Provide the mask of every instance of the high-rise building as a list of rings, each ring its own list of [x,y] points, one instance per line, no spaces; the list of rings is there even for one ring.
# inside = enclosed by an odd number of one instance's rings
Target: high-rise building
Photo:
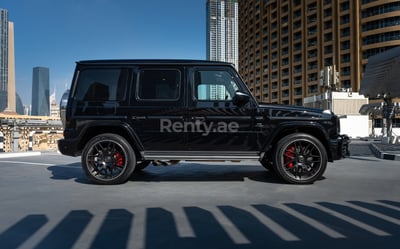
[[[60,107],[56,100],[56,91],[54,88],[54,92],[50,95],[50,100],[49,98],[50,104],[50,116],[53,117],[60,117]]]
[[[8,33],[9,29],[8,22],[8,11],[4,9],[0,9],[0,112],[7,108],[8,102],[7,91],[8,93]]]
[[[344,0],[269,0],[262,1],[254,0],[239,0],[239,53],[240,65],[239,70],[248,86],[258,100],[265,102],[302,105],[304,98],[323,93],[327,89],[320,84],[322,75],[321,70],[328,66],[333,66],[338,73],[340,83],[336,85],[337,90],[359,91],[362,77],[368,57],[400,45],[400,1],[386,0],[364,0],[360,1]]]
[[[207,18],[206,16],[207,26],[207,59],[214,61],[221,61],[233,63],[237,68],[239,65],[238,40],[238,0],[207,0],[206,8]]]
[[[225,86],[221,85],[209,85],[205,84],[203,85],[199,85],[198,92],[198,99],[201,100],[225,100],[225,96],[227,95]]]
[[[15,80],[15,74],[14,51],[14,24],[8,20],[8,11],[0,8],[0,97],[0,112],[7,109],[7,111],[16,112],[16,103]]]
[[[7,106],[9,111],[14,112],[16,112],[16,100],[15,79],[15,65],[14,44],[14,23],[12,22],[8,22],[8,95],[8,104]]]
[[[50,116],[49,92],[49,68],[43,67],[34,67],[33,69],[32,90],[32,106],[31,115],[38,116]]]

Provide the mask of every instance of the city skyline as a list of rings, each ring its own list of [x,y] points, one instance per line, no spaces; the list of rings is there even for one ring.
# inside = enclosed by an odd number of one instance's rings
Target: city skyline
[[[0,8],[8,10],[9,18],[13,20],[15,33],[15,57],[16,91],[21,97],[24,105],[29,105],[31,101],[32,77],[32,68],[39,66],[49,68],[51,72],[50,77],[50,89],[57,89],[57,103],[71,82],[76,61],[91,59],[156,59],[160,58],[171,59],[179,58],[186,59],[206,59],[206,53],[206,25],[205,0],[198,0],[189,2],[182,0],[163,1],[157,0],[151,2],[122,0],[117,2],[105,0],[75,1],[62,0],[57,2],[57,7],[52,0],[42,0],[34,2],[27,0],[16,1],[10,0],[5,0],[0,3]]]
[[[16,89],[27,106],[31,102],[32,68],[39,66],[48,67],[52,72],[50,76],[50,89],[57,89],[57,102],[70,84],[76,61],[90,59],[111,59],[115,58],[128,59],[178,58],[189,59],[205,59],[207,52],[207,0],[188,2],[180,0],[166,2],[162,1],[134,4],[127,0],[122,0],[117,3],[107,0],[91,0],[84,3],[77,1],[62,1],[54,11],[46,12],[50,7],[51,0],[40,0],[36,5],[27,0],[21,0],[21,5],[16,6],[15,1],[5,0],[0,4],[0,8],[8,9],[15,26],[16,80]],[[318,93],[321,89],[318,76],[319,70],[335,61],[342,76],[341,87],[357,89],[361,75],[352,74],[356,70],[360,71],[371,51],[380,52],[382,48],[373,48],[362,54],[352,54],[357,50],[347,37],[355,37],[349,34],[365,29],[364,34],[376,32],[376,25],[387,25],[398,20],[392,20],[366,23],[357,29],[349,28],[357,23],[352,21],[354,2],[341,1],[308,2],[304,6],[304,1],[298,0],[291,3],[311,10],[305,14],[297,8],[290,16],[295,19],[295,23],[285,17],[288,12],[287,1],[282,1],[278,4],[282,18],[275,16],[273,10],[270,19],[276,20],[280,27],[274,28],[272,21],[267,28],[254,22],[253,33],[240,32],[247,42],[241,42],[241,60],[239,71],[254,94],[259,100],[292,104],[302,104],[301,98]],[[287,23],[297,24],[306,23],[306,30],[293,26],[297,31],[281,41],[277,34],[284,36]],[[264,66],[264,59],[255,60],[256,46],[262,47],[257,56],[265,55],[264,48],[269,53],[274,50],[281,52],[268,54],[268,67]],[[267,47],[262,38],[258,45],[250,34],[257,35],[256,29],[260,32],[259,38],[265,36],[264,29],[268,32]],[[305,37],[301,43],[301,56],[295,56],[298,48],[289,44],[296,45],[300,32]],[[383,1],[373,1],[361,4],[371,9],[371,16],[374,5],[381,5]],[[317,23],[315,16],[322,11],[326,14],[323,21]],[[286,78],[292,71],[301,72],[303,77]],[[367,42],[368,47],[374,46],[372,39],[381,39],[375,33]],[[325,53],[322,59],[312,60],[319,51]],[[292,67],[293,63],[302,65],[302,69]],[[338,12],[334,23],[328,21]],[[109,21],[104,21],[103,15],[108,13]],[[271,6],[276,1],[268,1],[265,5]],[[32,12],[42,13],[35,19]],[[253,9],[263,14],[266,9]],[[331,52],[340,48],[340,52],[335,55]],[[351,65],[351,61],[357,63],[357,69]],[[352,51],[350,55],[342,53],[347,50]],[[288,86],[293,83],[298,85],[293,88]],[[330,36],[330,30],[338,32]],[[295,99],[288,99],[292,95],[296,95]],[[243,6],[246,1],[238,1]],[[178,7],[182,7],[186,11],[180,11]],[[242,22],[250,22],[244,17]],[[272,43],[273,39],[282,43]],[[266,72],[269,78],[263,79]],[[284,50],[286,45],[292,49]],[[284,57],[287,52],[287,59],[279,59]],[[315,32],[323,28],[324,32]],[[390,41],[394,47],[396,41]],[[32,29],[32,24],[39,29]],[[261,73],[263,77],[255,77]],[[264,83],[262,87],[257,82]],[[274,33],[273,29],[280,30]],[[357,60],[362,60],[363,65]]]

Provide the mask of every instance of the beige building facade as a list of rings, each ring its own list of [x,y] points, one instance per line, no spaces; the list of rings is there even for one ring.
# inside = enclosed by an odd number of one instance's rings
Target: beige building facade
[[[365,67],[368,61],[368,57],[400,45],[400,1],[380,0],[269,0],[239,0],[239,70],[246,83],[257,99],[262,102],[303,105],[305,98],[318,95],[327,91],[326,87],[321,84],[321,70],[328,66],[332,66],[338,74],[339,82],[330,89],[334,91],[358,92]]]
[[[14,23],[12,22],[8,22],[8,111],[15,112],[16,112],[16,99],[15,80],[15,64],[14,43]]]
[[[58,149],[57,144],[57,140],[63,138],[63,129],[61,121],[59,117],[38,116],[34,116],[0,113],[0,152],[15,152],[38,151],[55,151]]]

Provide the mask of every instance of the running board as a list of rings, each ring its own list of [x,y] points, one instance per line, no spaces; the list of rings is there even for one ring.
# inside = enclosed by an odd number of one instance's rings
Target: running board
[[[150,161],[153,160],[197,160],[201,161],[220,160],[228,161],[239,160],[259,160],[263,157],[260,152],[247,152],[239,151],[241,152],[233,151],[217,151],[219,152],[211,151],[145,151],[141,153],[143,158]]]

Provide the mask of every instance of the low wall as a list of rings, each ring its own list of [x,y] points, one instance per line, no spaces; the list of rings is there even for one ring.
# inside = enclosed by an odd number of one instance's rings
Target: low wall
[[[15,152],[38,151],[57,151],[57,141],[63,137],[63,129],[60,120],[47,120],[12,118],[6,118],[4,119],[0,119],[0,152]]]

